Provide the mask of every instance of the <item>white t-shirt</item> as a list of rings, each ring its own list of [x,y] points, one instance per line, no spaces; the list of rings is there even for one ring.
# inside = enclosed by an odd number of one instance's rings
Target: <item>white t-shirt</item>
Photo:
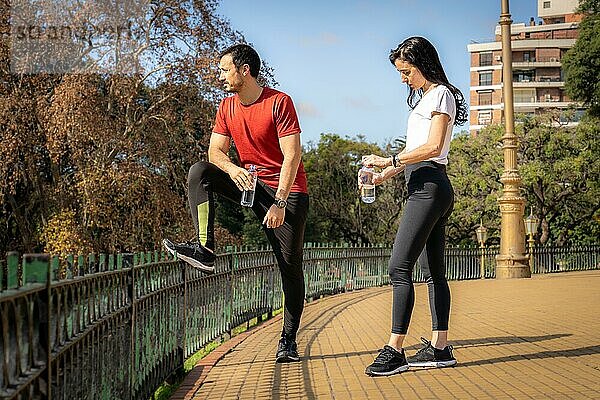
[[[447,114],[450,118],[445,135],[443,148],[439,157],[432,157],[426,161],[434,161],[441,164],[447,164],[449,147],[452,134],[452,128],[455,120],[456,108],[455,99],[449,89],[443,85],[437,85],[422,97],[417,105],[410,114],[408,120],[406,143],[406,151],[414,150],[427,142],[429,137],[432,117],[432,112],[437,112]]]

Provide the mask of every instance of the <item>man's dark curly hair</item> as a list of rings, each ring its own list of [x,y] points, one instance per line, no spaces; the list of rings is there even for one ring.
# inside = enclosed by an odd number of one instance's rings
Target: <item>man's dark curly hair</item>
[[[221,58],[226,55],[231,55],[233,62],[237,69],[241,67],[246,63],[249,67],[251,76],[257,79],[260,69],[261,65],[261,61],[259,56],[257,52],[250,46],[246,44],[237,44],[229,47],[220,53]]]

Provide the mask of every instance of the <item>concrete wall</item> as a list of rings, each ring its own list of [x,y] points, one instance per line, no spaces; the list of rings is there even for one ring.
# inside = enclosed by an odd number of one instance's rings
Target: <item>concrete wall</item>
[[[542,17],[547,17],[558,16],[566,14],[574,13],[574,12],[578,5],[578,0],[538,0],[538,16],[544,18]],[[543,6],[546,1],[550,1],[550,8],[544,8]]]

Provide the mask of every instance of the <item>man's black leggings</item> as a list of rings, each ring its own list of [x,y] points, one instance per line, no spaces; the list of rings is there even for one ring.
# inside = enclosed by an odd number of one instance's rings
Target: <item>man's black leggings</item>
[[[284,222],[280,227],[273,229],[262,226],[274,251],[282,277],[282,284],[285,297],[284,314],[284,332],[288,339],[295,340],[299,326],[304,303],[305,291],[304,277],[302,264],[303,258],[303,241],[310,196],[304,193],[289,193]],[[228,175],[214,164],[202,161],[195,164],[190,168],[188,176],[188,199],[193,221],[200,243],[209,248],[214,250],[214,221],[215,217],[214,192],[239,205],[242,193]],[[275,190],[258,180],[252,209],[261,223],[268,210],[274,203]]]
[[[445,166],[429,161],[406,166],[405,174],[408,187],[408,197],[394,243],[389,266],[389,271],[393,289],[392,334],[407,334],[414,304],[414,289],[412,279],[413,266],[418,259],[427,282],[432,320],[432,330],[441,331],[447,330],[450,310],[450,292],[445,274],[444,252],[445,248],[445,227],[453,208],[454,198],[453,189],[447,176]]]

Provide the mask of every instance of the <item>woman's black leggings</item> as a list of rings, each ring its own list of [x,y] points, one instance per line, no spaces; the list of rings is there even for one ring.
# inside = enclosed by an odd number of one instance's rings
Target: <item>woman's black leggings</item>
[[[427,282],[432,320],[432,330],[447,331],[450,309],[450,292],[445,274],[444,252],[445,248],[445,228],[454,203],[454,194],[444,165],[429,161],[406,166],[405,174],[408,185],[408,197],[394,243],[389,264],[389,271],[393,289],[392,334],[407,334],[414,304],[414,289],[412,279],[413,266],[418,259]]]
[[[283,290],[285,296],[283,333],[290,339],[295,340],[303,309],[305,293],[304,277],[302,264],[303,258],[303,241],[310,196],[304,193],[289,193],[284,222],[280,227],[273,229],[262,226],[275,254],[281,274]],[[208,162],[201,161],[195,164],[190,168],[188,176],[188,200],[197,236],[201,244],[214,250],[214,221],[215,217],[214,192],[239,205],[241,198],[241,192],[227,174],[215,165]],[[259,180],[256,187],[254,202],[252,209],[261,223],[268,210],[274,203],[275,190]]]

